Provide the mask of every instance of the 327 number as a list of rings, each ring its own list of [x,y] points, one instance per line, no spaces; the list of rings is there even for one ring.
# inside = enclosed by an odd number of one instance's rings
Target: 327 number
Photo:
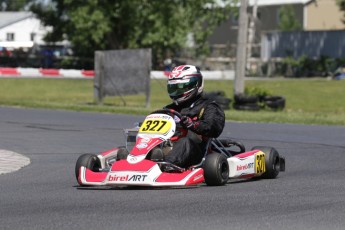
[[[142,131],[145,132],[150,131],[154,132],[158,132],[165,126],[167,122],[165,121],[153,120],[155,121],[149,120],[147,121],[142,125],[144,125],[146,126],[142,128]]]

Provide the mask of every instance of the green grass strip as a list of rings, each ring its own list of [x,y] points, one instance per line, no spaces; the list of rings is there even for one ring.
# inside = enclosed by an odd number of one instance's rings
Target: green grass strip
[[[93,80],[63,79],[26,79],[0,78],[0,105],[5,106],[13,106],[29,108],[37,108],[58,109],[80,111],[115,113],[139,115],[145,115],[151,111],[162,107],[171,101],[166,92],[166,82],[163,80],[151,80],[151,104],[149,108],[145,107],[145,95],[137,95],[125,96],[125,105],[121,98],[117,97],[106,97],[104,101],[103,105],[98,105],[94,102],[93,91]],[[247,80],[245,83],[247,87],[255,88],[259,88],[269,92],[273,95],[280,95],[286,97],[286,108],[282,111],[277,112],[268,110],[264,110],[256,112],[228,110],[226,112],[226,119],[230,121],[245,122],[286,123],[311,124],[332,125],[345,125],[345,81],[335,81],[324,79],[276,79],[272,80]],[[205,91],[223,90],[228,98],[233,98],[233,81],[215,81],[209,80],[205,82]]]

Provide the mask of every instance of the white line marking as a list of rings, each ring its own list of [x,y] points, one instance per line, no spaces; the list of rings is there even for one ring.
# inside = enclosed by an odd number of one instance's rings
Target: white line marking
[[[0,148],[0,175],[16,171],[30,164],[30,160],[29,158],[18,153],[6,150],[1,150]]]

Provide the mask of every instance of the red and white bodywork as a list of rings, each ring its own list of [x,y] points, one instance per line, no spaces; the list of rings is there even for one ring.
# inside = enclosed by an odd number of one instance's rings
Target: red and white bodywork
[[[203,173],[203,169],[199,168],[194,170],[187,170],[183,172],[179,173],[174,173],[162,172],[159,167],[157,163],[148,160],[144,160],[140,162],[135,164],[130,164],[125,160],[121,160],[113,164],[113,166],[109,172],[94,172],[84,167],[80,167],[80,175],[79,182],[84,185],[97,185],[95,186],[107,185],[114,186],[119,185],[152,186],[182,186],[193,185],[201,183],[204,181]]]
[[[198,168],[182,171],[184,172],[162,172],[157,162],[145,159],[148,153],[155,147],[168,140],[175,134],[176,124],[174,120],[171,116],[164,114],[152,114],[147,116],[138,133],[136,143],[126,160],[115,161],[108,172],[93,172],[85,167],[81,167],[78,180],[81,185],[108,185],[112,186],[123,185],[148,186],[182,186],[198,184],[204,182],[203,172],[203,168]],[[97,156],[100,159],[102,168],[106,166],[106,161],[107,159],[116,157],[118,149],[112,149]]]
[[[245,152],[234,156],[227,159],[228,160],[229,168],[229,178],[249,178],[259,176],[263,174],[266,170],[265,159],[265,153],[259,150],[252,150],[254,151]]]

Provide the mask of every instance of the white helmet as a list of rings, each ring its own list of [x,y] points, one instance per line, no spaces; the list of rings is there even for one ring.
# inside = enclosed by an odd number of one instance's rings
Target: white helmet
[[[170,74],[167,85],[168,94],[175,104],[180,104],[185,102],[190,101],[203,92],[204,82],[203,77],[198,67],[191,65],[182,65],[174,68]]]

